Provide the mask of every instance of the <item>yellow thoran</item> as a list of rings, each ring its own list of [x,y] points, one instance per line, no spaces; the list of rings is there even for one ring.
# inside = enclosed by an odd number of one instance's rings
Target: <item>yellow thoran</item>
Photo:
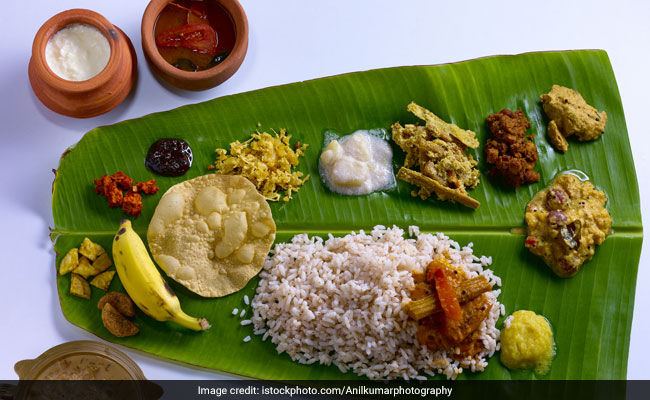
[[[308,145],[297,142],[293,148],[289,145],[291,136],[286,134],[286,129],[281,129],[279,134],[274,131],[274,136],[266,132],[261,133],[257,131],[246,141],[242,143],[238,141],[230,143],[230,155],[226,149],[216,149],[217,157],[215,164],[216,173],[231,175],[241,175],[250,180],[267,200],[274,201],[282,200],[288,202],[293,192],[297,192],[299,188],[308,180],[309,176],[303,177],[303,173],[299,171],[291,171],[299,164],[299,157],[303,155]],[[280,191],[285,191],[285,197],[281,196]]]

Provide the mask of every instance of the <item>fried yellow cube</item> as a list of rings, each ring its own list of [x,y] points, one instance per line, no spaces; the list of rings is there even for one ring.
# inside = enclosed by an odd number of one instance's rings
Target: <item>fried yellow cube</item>
[[[64,275],[70,272],[76,268],[79,264],[78,248],[72,248],[64,257],[60,263],[59,272],[60,275]]]
[[[106,253],[102,246],[91,241],[86,237],[83,241],[79,249],[79,253],[87,258],[91,261],[95,261],[101,254]]]
[[[98,256],[96,260],[92,263],[92,266],[95,271],[93,275],[96,275],[108,269],[112,264],[111,260],[107,253],[102,253],[102,254]]]
[[[109,288],[116,271],[112,270],[113,271],[107,271],[100,274],[96,276],[90,281],[90,285],[92,285],[102,290],[107,291]]]
[[[81,256],[79,259],[79,264],[72,272],[79,275],[85,279],[96,274],[96,270],[95,269],[88,258]]]
[[[90,286],[86,280],[81,276],[73,272],[71,276],[70,294],[83,298],[90,299],[91,295],[91,290]]]

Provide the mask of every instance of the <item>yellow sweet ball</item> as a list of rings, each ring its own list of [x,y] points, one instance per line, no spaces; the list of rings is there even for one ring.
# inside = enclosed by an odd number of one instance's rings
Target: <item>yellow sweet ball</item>
[[[549,371],[552,360],[555,354],[555,348],[552,331],[549,323],[543,316],[535,314],[535,312],[526,310],[521,310],[514,312],[508,326],[501,331],[501,351],[500,358],[502,363],[509,369],[534,369],[535,374],[544,375]]]

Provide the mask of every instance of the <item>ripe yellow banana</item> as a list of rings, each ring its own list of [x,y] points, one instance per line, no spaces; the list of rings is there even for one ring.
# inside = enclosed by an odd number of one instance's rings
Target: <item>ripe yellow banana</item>
[[[114,261],[118,275],[127,292],[136,305],[146,314],[159,321],[165,321],[170,320],[190,329],[198,331],[209,329],[210,325],[205,318],[195,318],[188,315],[181,310],[179,299],[164,279],[152,261],[143,242],[139,236],[132,228],[131,220],[123,219],[120,223],[120,227],[114,239],[112,249]]]

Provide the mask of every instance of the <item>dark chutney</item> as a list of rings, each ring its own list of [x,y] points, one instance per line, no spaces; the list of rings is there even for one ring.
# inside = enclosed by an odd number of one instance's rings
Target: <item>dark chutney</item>
[[[190,169],[193,159],[193,153],[188,143],[181,139],[176,139],[164,138],[153,143],[149,150],[145,160],[145,165],[147,169],[156,174],[169,177],[175,177],[184,175]]]

